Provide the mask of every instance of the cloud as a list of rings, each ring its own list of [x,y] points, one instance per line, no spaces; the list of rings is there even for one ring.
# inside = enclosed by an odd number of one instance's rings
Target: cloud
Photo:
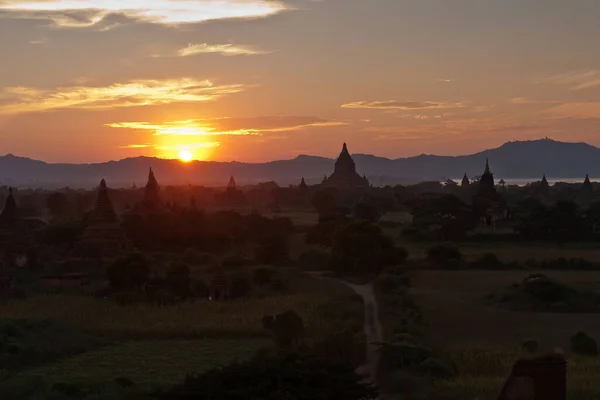
[[[104,19],[116,14],[131,19],[150,23],[172,25],[203,22],[212,20],[267,17],[289,9],[282,1],[270,0],[148,0],[144,1],[136,0],[5,0],[0,3],[0,10],[5,18],[24,18],[49,20],[59,27],[92,27],[101,23]]]
[[[248,55],[255,55],[268,54],[271,52],[257,49],[250,46],[227,44],[216,44],[212,45],[204,43],[205,44],[191,44],[184,48],[179,50],[178,55],[183,57],[209,53],[215,53],[227,56]]]
[[[256,118],[229,118],[207,119],[192,119],[160,123],[138,122],[119,122],[106,124],[107,126],[115,128],[153,131],[153,136],[212,136],[229,135],[236,136],[259,135],[269,132],[285,132],[294,131],[311,127],[327,127],[345,125],[345,122],[331,121],[313,117],[258,117]]]
[[[207,80],[202,81],[191,78],[179,78],[177,79],[151,80],[135,80],[123,83],[118,83],[107,86],[69,86],[61,87],[51,90],[27,87],[11,87],[0,89],[0,113],[16,113],[68,108],[87,109],[107,109],[117,107],[126,107],[143,106],[185,102],[196,102],[209,101],[224,95],[241,92],[248,87],[240,84],[217,85]]]
[[[341,108],[358,109],[378,109],[387,110],[391,109],[404,110],[422,110],[435,109],[458,108],[464,107],[464,103],[453,103],[443,102],[425,101],[421,102],[417,101],[400,101],[390,100],[388,101],[363,101],[347,103],[342,105]]]
[[[525,98],[516,97],[518,98],[513,98],[508,101],[512,104],[526,105],[543,104],[556,104],[560,103],[560,102],[553,100],[537,100],[533,99]]]
[[[561,104],[546,111],[547,114],[555,118],[572,118],[577,119],[600,118],[600,102],[571,102],[569,103]]]
[[[574,71],[543,78],[535,83],[549,83],[570,86],[570,90],[578,90],[585,89],[597,86],[600,86],[600,70],[590,70],[586,71]]]
[[[446,83],[450,83],[454,81],[453,79],[437,79],[438,82]]]

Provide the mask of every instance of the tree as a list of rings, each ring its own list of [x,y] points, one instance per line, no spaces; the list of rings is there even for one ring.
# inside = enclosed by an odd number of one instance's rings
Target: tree
[[[412,202],[413,227],[433,233],[437,239],[444,240],[453,240],[464,238],[469,230],[473,229],[476,225],[476,218],[471,208],[454,195],[446,195],[440,196],[436,195],[419,199]]]
[[[288,311],[285,313],[274,316],[265,316],[262,320],[262,324],[264,329],[270,332],[279,350],[285,352],[293,352],[297,350],[303,342],[304,336],[304,329],[303,320],[293,311]]]
[[[312,206],[316,209],[319,216],[319,222],[323,222],[329,220],[337,218],[338,214],[339,203],[337,190],[331,188],[318,190],[314,195],[312,199]]]
[[[107,267],[106,272],[110,287],[117,290],[139,290],[148,280],[150,272],[150,262],[140,253],[136,252],[119,258]]]
[[[156,400],[226,399],[231,400],[308,400],[320,399],[337,400],[375,400],[378,394],[374,387],[361,381],[361,377],[356,374],[351,364],[323,359],[310,354],[289,354],[269,357],[257,357],[250,361],[236,364],[199,375],[188,376],[183,383],[165,391],[156,393],[151,397]]]
[[[384,234],[381,228],[367,221],[354,221],[338,229],[333,238],[332,256],[331,263],[333,269],[339,272],[354,273],[363,273],[378,272],[387,266],[391,266],[397,263],[397,253],[392,239]]]

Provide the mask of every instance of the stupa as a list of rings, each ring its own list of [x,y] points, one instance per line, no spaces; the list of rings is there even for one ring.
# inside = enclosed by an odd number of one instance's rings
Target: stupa
[[[470,181],[466,173],[465,173],[463,178],[461,184],[462,187],[466,187],[470,186]]]
[[[144,199],[143,204],[145,209],[150,211],[157,210],[162,208],[162,202],[160,196],[160,187],[156,179],[153,171],[150,166],[148,180],[144,190]]]
[[[305,181],[304,177],[302,177],[301,181],[298,187],[298,188],[303,189],[307,189],[308,187],[308,186]]]
[[[129,247],[129,243],[124,233],[119,225],[117,216],[111,201],[109,197],[107,185],[104,179],[102,179],[98,191],[97,201],[95,207],[90,216],[87,228],[85,230],[81,242],[82,246],[88,249],[100,250],[103,253],[116,253],[125,250]]]
[[[344,189],[349,188],[364,188],[369,187],[369,182],[366,177],[367,176],[361,177],[356,171],[356,166],[354,161],[348,151],[346,143],[344,143],[342,150],[335,164],[334,171],[330,177],[324,179],[322,183],[325,186],[335,187]]]

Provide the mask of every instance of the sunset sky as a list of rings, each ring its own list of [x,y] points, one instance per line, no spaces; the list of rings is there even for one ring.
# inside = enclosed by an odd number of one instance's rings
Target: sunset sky
[[[0,154],[10,153],[52,162],[97,162],[143,155],[177,158],[181,152],[201,160],[267,161],[307,154],[335,157],[346,140],[352,153],[368,153],[394,158],[424,153],[452,155],[472,153],[510,141],[547,137],[567,141],[585,141],[600,147],[600,0],[116,0],[0,0]]]

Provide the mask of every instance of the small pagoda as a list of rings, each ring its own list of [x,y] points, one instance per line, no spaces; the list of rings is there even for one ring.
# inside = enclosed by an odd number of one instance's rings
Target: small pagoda
[[[308,189],[308,185],[306,184],[305,179],[306,178],[302,177],[301,181],[298,187],[298,188],[303,189]]]
[[[470,181],[468,177],[466,171],[461,182],[461,187],[469,187],[470,185]]]
[[[588,174],[586,174],[586,176],[581,188],[582,193],[585,194],[592,194],[594,189]]]
[[[128,249],[130,244],[119,224],[117,216],[109,196],[107,185],[103,178],[100,183],[96,205],[89,218],[88,225],[83,234],[81,241],[81,247],[92,250],[101,252],[101,254],[114,254]]]
[[[357,172],[355,163],[348,151],[346,143],[344,143],[341,153],[335,163],[334,172],[323,180],[322,185],[330,187],[334,187],[342,189],[357,188],[367,188],[370,186],[366,176],[361,177]]]
[[[151,167],[149,169],[148,181],[144,189],[144,199],[142,203],[145,211],[160,211],[163,207],[160,194],[160,187],[158,183],[154,173]]]
[[[2,212],[0,215],[0,262],[4,261],[7,265],[14,266],[25,266],[27,263],[27,250],[31,243],[31,238],[20,217],[18,207],[13,194],[13,189],[9,187],[8,195]]]
[[[489,161],[487,158],[484,172],[481,177],[477,186],[477,191],[473,198],[473,205],[477,214],[481,216],[486,225],[495,225],[497,220],[506,219],[508,216],[508,209],[503,197],[496,191],[494,176],[490,169]]]

